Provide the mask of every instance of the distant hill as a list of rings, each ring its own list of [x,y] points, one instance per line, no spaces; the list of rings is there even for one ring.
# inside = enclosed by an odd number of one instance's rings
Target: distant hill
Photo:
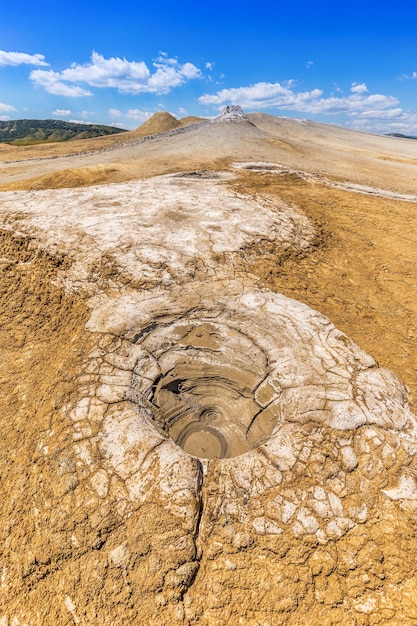
[[[0,121],[0,143],[7,143],[17,145],[27,145],[41,143],[60,142],[77,139],[84,139],[126,132],[122,129],[108,126],[93,124],[84,124],[74,123],[58,120],[24,120]]]
[[[159,134],[174,130],[199,122],[205,121],[204,118],[193,116],[188,116],[179,120],[169,113],[164,111],[158,111],[135,130],[130,132],[130,136],[141,137]]]
[[[417,140],[417,136],[405,135],[406,134],[396,133],[390,133],[386,135],[388,136],[400,138],[410,139]]]
[[[173,116],[169,113],[164,111],[159,111],[153,115],[135,130],[130,133],[139,136],[146,136],[163,133],[181,127],[181,123]]]
[[[207,121],[207,118],[205,118],[194,116],[186,116],[188,117],[181,118],[179,121],[182,127],[183,126],[188,126],[188,125],[197,123]]]

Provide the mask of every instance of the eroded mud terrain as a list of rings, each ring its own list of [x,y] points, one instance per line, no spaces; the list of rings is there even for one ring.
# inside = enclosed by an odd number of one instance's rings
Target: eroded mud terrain
[[[416,553],[416,474],[417,424],[413,406],[416,384],[413,344],[417,315],[412,292],[416,287],[414,247],[405,245],[415,224],[415,201],[409,189],[391,184],[387,190],[402,197],[383,197],[380,186],[362,190],[346,188],[346,181],[330,179],[328,173],[283,167],[284,147],[272,148],[270,135],[262,162],[252,162],[248,153],[226,164],[213,148],[212,167],[177,168],[169,161],[170,174],[87,187],[6,191],[0,194],[1,258],[2,437],[0,442],[1,488],[0,625],[53,624],[200,624],[204,625],[417,624]],[[245,135],[245,121],[217,130],[218,143],[227,134]],[[252,151],[262,151],[259,136]]]

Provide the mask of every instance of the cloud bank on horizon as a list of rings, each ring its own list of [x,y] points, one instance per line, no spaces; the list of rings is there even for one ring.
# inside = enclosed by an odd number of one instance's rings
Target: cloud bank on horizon
[[[149,64],[142,60],[129,60],[124,57],[114,56],[105,57],[101,52],[93,51],[88,62],[72,62],[62,69],[54,69],[43,54],[0,50],[0,71],[7,67],[10,78],[13,70],[30,66],[26,75],[19,74],[20,80],[26,81],[25,89],[42,90],[44,94],[44,108],[40,117],[50,117],[72,118],[76,121],[110,124],[126,128],[133,128],[165,106],[159,100],[175,92],[174,102],[181,102],[181,89],[188,89],[184,96],[187,101],[186,106],[173,107],[169,99],[163,100],[167,109],[180,116],[190,114],[207,116],[216,114],[226,104],[239,104],[247,111],[262,110],[276,115],[309,116],[318,121],[332,122],[360,130],[417,134],[417,110],[404,110],[399,97],[390,94],[372,93],[365,82],[351,82],[344,90],[336,83],[328,95],[320,85],[305,90],[297,79],[288,79],[274,82],[262,81],[247,85],[218,88],[227,80],[214,62],[206,61],[199,66],[190,60],[182,62],[162,51]],[[16,94],[14,103],[12,90],[10,102],[0,102],[0,120],[16,119],[20,117],[39,117],[35,114],[29,115],[30,109],[19,104],[20,97]],[[417,71],[397,77],[401,81],[417,80]],[[310,72],[315,63],[308,60],[305,66]],[[83,110],[87,99],[95,104],[89,105],[90,111]],[[141,108],[141,98],[146,98],[146,106]]]

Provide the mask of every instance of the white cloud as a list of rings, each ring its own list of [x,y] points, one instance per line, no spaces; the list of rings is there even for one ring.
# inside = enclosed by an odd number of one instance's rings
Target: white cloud
[[[156,68],[156,72],[150,76],[146,84],[141,87],[139,91],[151,92],[159,94],[163,94],[167,93],[173,88],[184,84],[186,81],[202,77],[201,71],[194,65],[188,62],[181,66],[176,59],[169,59],[164,57],[160,57],[152,64]]]
[[[358,85],[351,87],[356,91],[345,97],[324,97],[321,89],[314,89],[310,91],[296,91],[294,81],[289,81],[285,83],[259,83],[246,87],[224,89],[213,95],[204,95],[199,98],[199,102],[204,105],[214,105],[220,107],[226,104],[238,104],[247,109],[272,109],[291,110],[302,113],[321,114],[340,114],[355,115],[367,110],[380,110],[392,107],[398,104],[397,98],[380,94],[367,94],[365,85]]]
[[[25,53],[17,52],[7,52],[0,49],[0,66],[4,66],[8,65],[12,66],[16,66],[24,64],[30,65],[41,66],[46,66],[50,65],[45,61],[45,56],[40,54],[35,54],[33,55]]]
[[[209,70],[213,70],[214,68],[214,63],[212,62],[206,62],[205,67],[205,68]]]
[[[90,64],[74,64],[60,72],[38,70],[32,71],[31,78],[35,83],[43,87],[49,92],[57,95],[76,96],[92,95],[90,91],[81,88],[79,84],[84,83],[90,87],[103,88],[113,88],[124,94],[152,93],[166,94],[173,88],[181,85],[189,80],[202,77],[201,71],[193,64],[189,62],[181,64],[174,58],[169,58],[164,52],[152,63],[155,69],[153,74],[144,61],[130,61],[116,57],[107,58],[93,51]],[[77,82],[77,86],[71,84]]]
[[[7,104],[5,104],[0,102],[0,111],[1,113],[14,112],[16,111],[16,108],[14,106]]]
[[[10,119],[10,117],[6,115],[0,115],[0,121],[9,121]]]
[[[55,72],[51,70],[46,71],[44,70],[33,70],[30,74],[30,79],[36,84],[44,88],[50,94],[68,97],[92,96],[93,94],[89,91],[78,86],[68,85],[62,82],[60,73]]]
[[[111,124],[112,125],[123,128],[126,128],[125,124],[119,121],[121,118],[130,119],[141,123],[147,120],[152,116],[152,112],[146,111],[139,109],[130,109],[126,112],[111,107],[108,111],[110,117],[118,121],[112,121]],[[137,123],[133,126],[133,127],[137,127]],[[132,124],[129,125],[132,126]]]
[[[114,122],[110,122],[106,125],[108,125],[112,127],[124,129],[127,129],[127,126],[123,123],[119,122],[116,122],[112,121]]]
[[[412,80],[417,79],[417,72],[413,72],[411,75],[403,74],[400,76],[399,77],[400,80]]]
[[[304,109],[305,112],[330,114],[339,114],[356,115],[363,111],[377,109],[379,110],[394,106],[399,102],[396,97],[379,94],[363,95],[365,94],[353,94],[346,97],[340,97],[321,98]]]
[[[380,110],[372,110],[365,111],[360,114],[359,118],[386,120],[399,119],[403,119],[404,113],[401,108],[394,108],[396,109]]]
[[[384,110],[370,110],[364,111],[354,118],[347,125],[357,130],[375,132],[387,134],[390,133],[399,133],[409,135],[417,136],[417,113],[414,111],[405,111],[398,107]]]
[[[108,111],[109,115],[113,118],[119,118],[123,116],[122,112],[119,109],[111,108]]]
[[[211,105],[217,105],[221,106],[228,103],[239,104],[245,108],[295,108],[301,110],[303,103],[308,103],[318,98],[322,95],[322,91],[317,89],[309,92],[301,92],[297,93],[292,90],[291,85],[276,83],[271,83],[261,82],[248,87],[228,88],[221,90],[214,95],[204,95],[199,98],[200,104]]]
[[[69,117],[71,114],[72,116],[72,111],[68,109],[57,109],[52,112],[53,117],[54,116],[59,117]]]
[[[191,79],[201,78],[202,74],[199,68],[198,68],[193,64],[189,62],[187,62],[181,66],[179,66],[179,74],[185,78],[190,80]]]
[[[97,124],[97,122],[84,120],[74,119],[73,119],[68,120],[72,123],[76,124],[87,125],[92,125]]]
[[[145,81],[149,76],[149,70],[144,62],[130,62],[125,59],[113,58],[106,59],[97,52],[92,52],[91,63],[82,65],[73,63],[70,67],[61,72],[61,79],[70,82],[83,82],[94,87],[114,87],[122,89],[132,83]]]
[[[307,61],[306,66],[307,69],[312,68],[310,67],[314,66],[314,62],[312,61]]]
[[[133,119],[139,121],[145,121],[151,117],[152,113],[138,109],[129,109],[125,116],[126,118]]]
[[[357,93],[359,94],[368,93],[368,89],[365,83],[358,84],[356,83],[352,83],[351,90],[352,93]]]

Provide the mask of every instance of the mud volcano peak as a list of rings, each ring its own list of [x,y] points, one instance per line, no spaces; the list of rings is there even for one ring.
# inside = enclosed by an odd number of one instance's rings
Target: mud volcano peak
[[[211,123],[228,122],[245,122],[249,124],[253,125],[248,118],[240,105],[226,105],[222,110],[220,114],[211,120]]]

